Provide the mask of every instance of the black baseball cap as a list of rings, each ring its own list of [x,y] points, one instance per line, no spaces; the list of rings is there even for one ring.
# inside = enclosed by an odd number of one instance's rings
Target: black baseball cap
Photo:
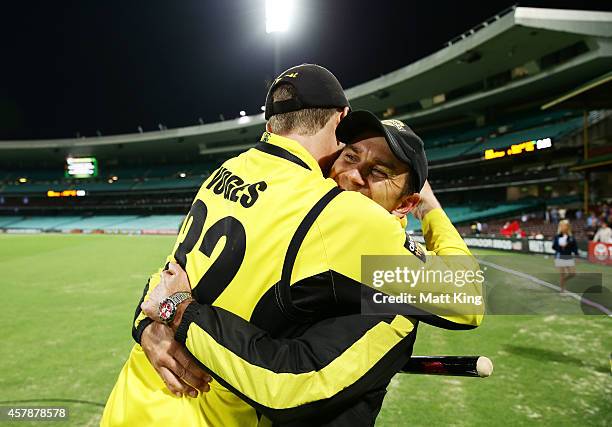
[[[323,67],[315,64],[302,64],[288,69],[282,73],[275,79],[268,92],[265,105],[265,119],[267,120],[274,115],[296,111],[308,108],[339,108],[348,107],[349,103],[338,80],[330,71]],[[296,94],[296,98],[282,101],[273,102],[272,95],[274,89],[282,84],[288,84],[294,87]]]
[[[339,124],[336,130],[336,136],[338,140],[346,144],[350,144],[359,142],[358,138],[368,132],[376,131],[382,134],[387,142],[391,150],[399,160],[409,165],[414,172],[414,177],[417,186],[416,190],[417,192],[421,190],[428,176],[428,166],[424,148],[424,144],[420,137],[413,132],[406,124],[398,120],[380,120],[372,113],[368,111],[362,110],[349,113]]]

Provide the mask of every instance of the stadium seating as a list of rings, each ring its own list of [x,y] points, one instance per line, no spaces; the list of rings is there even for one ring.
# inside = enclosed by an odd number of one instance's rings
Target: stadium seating
[[[432,162],[482,154],[485,149],[498,149],[508,147],[514,144],[534,139],[547,138],[557,139],[582,127],[583,119],[579,117],[549,124],[541,125],[542,121],[531,120],[522,122],[528,124],[540,123],[540,126],[519,129],[519,126],[509,126],[513,132],[498,135],[492,132],[498,127],[488,127],[460,134],[452,138],[447,136],[436,139],[431,142],[425,139],[426,147],[432,147],[427,149],[428,160]]]
[[[128,231],[149,230],[178,230],[185,215],[151,215],[147,216],[129,215],[98,215],[89,217],[71,216],[64,216],[46,217],[42,216],[30,217],[0,217],[0,228],[54,230],[65,231],[78,230],[89,231],[98,230],[113,231],[124,230]],[[492,206],[453,206],[445,207],[445,211],[453,223],[457,224],[514,214],[532,209],[542,204],[537,198],[523,202],[510,203]],[[413,220],[408,228],[416,230],[420,229],[420,225]]]
[[[65,179],[62,171],[43,170],[23,171],[0,171],[0,194],[14,195],[23,194],[45,193],[49,190],[80,189],[90,192],[139,191],[184,189],[197,188],[208,175],[217,167],[221,159],[214,161],[209,160],[191,164],[136,166],[110,166],[101,164],[98,178],[90,180]],[[582,117],[573,116],[565,111],[541,114],[537,113],[521,116],[488,126],[476,128],[472,125],[465,125],[448,128],[443,132],[426,132],[422,134],[426,146],[428,161],[434,162],[482,155],[485,148],[499,149],[528,140],[550,137],[554,139],[559,138],[582,127]],[[17,185],[17,179],[22,176],[28,177],[29,182]],[[117,176],[118,180],[108,183],[109,178]],[[180,178],[179,173],[185,173],[186,177]]]
[[[163,179],[148,180],[143,182],[139,182],[132,185],[130,189],[137,190],[160,189],[169,189],[192,188],[196,188],[200,186],[203,182],[203,178],[199,176],[194,177],[186,178],[171,179],[161,180]]]
[[[102,215],[93,217],[65,216],[45,217],[41,216],[33,217],[0,217],[0,229],[32,229],[66,231],[79,230],[85,231],[102,230],[113,232],[121,230],[128,231],[151,230],[178,230],[178,229],[185,215],[152,215],[148,216],[126,215]]]
[[[137,218],[137,216],[127,215],[111,215],[107,216],[96,216],[79,220],[65,225],[61,229],[78,229],[87,230],[110,229],[120,228],[120,225],[127,223]]]
[[[427,132],[422,134],[427,148],[449,145],[459,142],[475,140],[482,136],[486,138],[490,135],[496,133],[503,127],[507,128],[507,132],[514,132],[539,126],[545,124],[561,120],[572,116],[571,112],[560,110],[562,111],[555,111],[544,114],[533,114],[526,116],[520,116],[514,120],[510,117],[505,121],[475,129],[473,125],[463,125],[450,128],[446,128],[442,131],[434,132]]]
[[[23,220],[25,218],[21,217],[9,216],[7,217],[0,217],[0,228],[11,226],[11,225],[19,222]]]
[[[184,215],[154,215],[147,217],[139,217],[129,222],[121,224],[121,228],[124,229],[134,230],[139,229],[178,229],[184,218]]]
[[[46,193],[48,190],[53,188],[53,185],[45,183],[28,183],[26,184],[14,184],[0,185],[0,194],[17,194],[21,193],[25,194],[42,193]]]
[[[57,217],[34,217],[24,218],[19,221],[14,223],[8,224],[11,228],[25,228],[48,229],[61,229],[62,226],[72,223],[81,218],[77,216],[59,216]]]
[[[502,204],[497,204],[492,206],[482,205],[458,206],[445,206],[444,210],[453,224],[460,224],[478,220],[482,221],[491,218],[497,218],[535,209],[543,203],[538,199],[529,199],[524,201]],[[410,217],[407,229],[416,231],[421,230],[421,224]]]

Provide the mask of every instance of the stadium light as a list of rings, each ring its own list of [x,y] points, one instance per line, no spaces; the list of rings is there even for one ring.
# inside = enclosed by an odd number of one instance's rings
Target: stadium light
[[[294,8],[294,0],[266,0],[265,6],[266,8],[266,33],[282,32],[286,32],[289,27]]]
[[[22,177],[18,179],[19,183],[25,183],[27,182],[27,178],[23,177]]]
[[[262,112],[265,112],[265,107],[263,104],[260,109],[261,109]]]
[[[184,178],[186,177],[186,173],[183,172],[182,171],[179,175],[180,178]]]
[[[242,117],[246,116],[246,112],[243,110],[242,109],[239,113],[240,116]]]

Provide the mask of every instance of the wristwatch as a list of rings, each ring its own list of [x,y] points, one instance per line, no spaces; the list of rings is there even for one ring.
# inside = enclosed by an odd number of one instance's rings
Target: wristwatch
[[[174,319],[178,305],[182,302],[192,297],[191,292],[176,292],[168,297],[160,303],[159,308],[159,317],[165,324],[169,324]]]

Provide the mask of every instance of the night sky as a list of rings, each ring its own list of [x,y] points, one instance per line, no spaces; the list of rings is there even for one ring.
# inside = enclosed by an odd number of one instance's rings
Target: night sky
[[[136,132],[139,125],[145,130],[155,130],[160,122],[169,128],[197,124],[200,117],[207,123],[218,121],[221,113],[227,119],[237,117],[240,109],[255,115],[264,101],[267,85],[274,73],[273,38],[265,32],[265,0],[190,0],[104,1],[82,0],[78,1],[21,1],[9,6],[4,4],[0,13],[0,140],[14,139],[69,138],[77,134],[89,136]],[[442,48],[445,42],[514,3],[510,0],[466,1],[412,1],[298,0],[298,10],[291,31],[281,37],[281,69],[304,62],[318,63],[332,70],[347,88],[397,69]],[[612,10],[612,1],[528,1],[520,5],[601,10]]]

